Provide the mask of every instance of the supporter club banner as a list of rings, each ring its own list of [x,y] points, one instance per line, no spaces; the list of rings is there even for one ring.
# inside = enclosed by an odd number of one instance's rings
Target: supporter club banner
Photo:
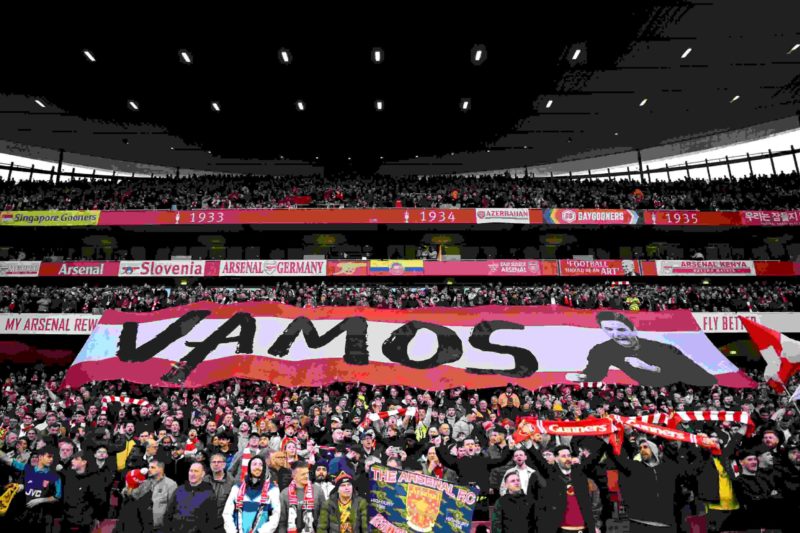
[[[38,277],[41,261],[5,261],[0,263],[0,277]]]
[[[728,260],[714,260],[704,261],[682,260],[656,260],[657,275],[662,276],[756,276],[755,266],[753,261]]]
[[[618,224],[627,225],[637,224],[639,221],[639,216],[636,210],[616,209],[577,209],[555,208],[553,209],[546,209],[544,213],[544,220],[546,224],[594,225],[614,225]]]
[[[369,260],[369,275],[374,276],[376,275],[383,276],[418,275],[422,275],[424,271],[424,264],[423,260]]]
[[[741,211],[741,224],[747,226],[796,226],[800,225],[800,210],[791,210],[789,211]]]
[[[530,214],[528,209],[516,208],[476,208],[476,220],[477,224],[496,223],[526,224],[530,224]]]
[[[100,319],[100,315],[82,314],[0,314],[0,334],[25,334],[48,335],[89,335]]]
[[[119,277],[199,277],[217,275],[216,273],[209,272],[205,260],[164,260],[162,261],[120,261]]]
[[[27,226],[31,227],[52,226],[97,226],[101,215],[99,210],[92,210],[90,211],[3,211],[0,215],[0,225],[5,226]]]
[[[225,276],[327,276],[326,260],[221,260],[219,276]]]
[[[455,484],[438,478],[414,472],[373,465],[370,471],[370,489],[368,507],[368,519],[371,531],[390,533],[411,531],[440,533],[469,532],[475,505],[479,494],[472,488]]]
[[[303,308],[259,301],[226,306],[205,302],[148,313],[106,312],[80,352],[63,383],[76,387],[91,380],[127,380],[159,386],[197,387],[235,377],[268,381],[284,386],[322,386],[335,382],[359,382],[381,385],[397,384],[441,391],[466,384],[475,388],[499,387],[511,382],[532,390],[542,386],[582,381],[663,386],[681,382],[697,386],[721,385],[735,387],[750,387],[754,383],[729,362],[704,335],[690,311],[625,313],[567,310],[559,306],[490,306],[464,309],[430,308],[399,310],[345,307]]]

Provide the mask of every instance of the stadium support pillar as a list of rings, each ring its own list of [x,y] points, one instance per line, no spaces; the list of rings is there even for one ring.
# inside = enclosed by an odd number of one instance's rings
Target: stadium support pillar
[[[774,158],[771,149],[768,149],[769,157],[771,165],[773,176],[777,174],[776,169],[774,162]]]
[[[14,166],[14,162],[12,161],[9,166],[8,172],[8,176],[7,177],[9,182],[11,181],[12,177],[13,170]]]
[[[728,178],[732,178],[735,176],[733,176],[729,160],[728,156],[727,155],[725,156],[728,173]]]
[[[652,181],[650,169],[649,164],[647,167],[646,165],[647,175],[647,179],[648,183],[652,183]]]
[[[628,181],[629,180],[631,179],[630,176],[630,168],[628,167],[626,167]]]
[[[35,169],[35,165],[32,164],[30,171],[29,177],[29,181],[32,181],[33,179],[33,174]]]
[[[750,176],[754,176],[754,174],[752,164],[752,160],[751,160],[749,152],[747,152],[746,155],[747,160],[749,167],[750,172]]]
[[[685,161],[685,166],[687,174],[686,178],[689,179],[691,179],[690,169],[688,163],[688,161]]]
[[[60,178],[62,169],[64,152],[63,148],[59,150],[59,158],[57,171],[55,180],[57,184],[58,183],[60,182]]]
[[[180,178],[180,167],[176,167],[176,179]]]
[[[707,159],[705,159],[705,164],[707,172],[707,174],[709,182],[711,182],[712,179],[710,171],[710,167]]]
[[[793,145],[791,145],[792,154],[794,162],[795,169],[798,174],[800,174],[800,167],[798,166],[797,151]]]
[[[644,182],[644,176],[642,162],[641,152],[638,148],[637,151],[637,157],[639,169],[640,179],[640,181]]]
[[[667,180],[671,183],[671,178],[670,174],[669,165],[667,164],[665,164],[665,168],[667,176]]]

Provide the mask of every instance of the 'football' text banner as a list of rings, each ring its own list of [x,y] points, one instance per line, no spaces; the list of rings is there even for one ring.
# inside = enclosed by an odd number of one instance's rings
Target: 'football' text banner
[[[390,533],[410,531],[440,533],[469,532],[475,505],[478,495],[475,489],[459,485],[434,477],[415,472],[400,470],[374,465],[370,471],[370,487],[368,507],[368,518],[371,531]]]
[[[64,385],[78,386],[93,380],[125,380],[160,386],[198,387],[234,377],[268,381],[284,386],[322,386],[335,382],[361,382],[379,385],[397,384],[439,390],[465,385],[476,388],[505,386],[509,382],[531,389],[552,384],[585,381],[659,386],[682,382],[697,386],[751,387],[755,384],[728,361],[706,337],[689,311],[621,313],[569,310],[560,307],[492,306],[464,309],[430,308],[400,310],[342,307],[306,309],[274,303],[253,302],[225,306],[205,302],[148,313],[105,312],[65,377]]]

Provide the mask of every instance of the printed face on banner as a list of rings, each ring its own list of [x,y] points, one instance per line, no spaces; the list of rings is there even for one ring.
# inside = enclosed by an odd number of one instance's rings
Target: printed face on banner
[[[489,306],[478,309],[383,310],[335,308],[301,309],[280,304],[259,302],[227,306],[205,303],[137,315],[107,311],[70,369],[65,383],[74,386],[93,380],[125,379],[162,386],[196,387],[232,377],[267,380],[286,386],[319,386],[342,381],[378,384],[400,384],[442,390],[467,382],[476,388],[505,386],[510,382],[531,389],[567,380],[664,386],[681,382],[693,385],[749,386],[753,384],[707,340],[690,311],[639,314],[567,310],[557,307]]]

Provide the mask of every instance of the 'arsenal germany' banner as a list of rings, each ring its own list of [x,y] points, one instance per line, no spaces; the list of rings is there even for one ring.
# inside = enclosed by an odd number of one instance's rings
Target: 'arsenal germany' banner
[[[233,377],[267,381],[285,386],[320,386],[336,382],[359,382],[380,385],[395,384],[438,390],[464,385],[474,388],[499,387],[511,382],[531,389],[558,383],[598,382],[663,386],[681,382],[697,386],[751,387],[756,385],[724,357],[706,337],[689,311],[649,313],[573,310],[558,306],[447,308],[400,310],[342,307],[299,308],[275,303],[252,302],[234,305],[200,303],[148,313],[105,312],[68,372],[63,384],[75,387],[93,380],[125,380],[160,386],[198,387]]]

